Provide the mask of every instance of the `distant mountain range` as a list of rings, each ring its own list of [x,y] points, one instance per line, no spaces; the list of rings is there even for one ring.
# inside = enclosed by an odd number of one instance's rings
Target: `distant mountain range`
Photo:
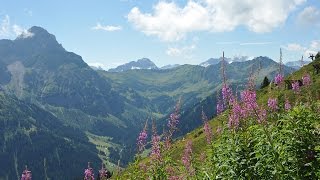
[[[156,66],[154,62],[147,58],[143,58],[136,61],[132,61],[128,63],[126,63],[115,68],[110,69],[107,71],[112,72],[122,72],[130,70],[141,69],[168,69],[175,68],[181,65],[177,64],[172,64],[166,65],[160,68]],[[225,61],[229,63],[236,62],[242,62],[254,59],[247,56],[236,56],[232,58],[225,58]],[[218,58],[211,58],[206,61],[199,64],[201,66],[206,67],[212,65],[218,64],[222,59],[222,57]],[[102,68],[100,67],[92,67],[93,69],[98,70],[102,70]]]
[[[159,128],[166,127],[167,120],[177,100],[181,97],[183,102],[179,130],[181,135],[189,132],[201,124],[200,111],[202,106],[208,109],[208,116],[215,116],[216,98],[216,93],[221,87],[222,77],[220,73],[221,62],[210,66],[204,67],[197,65],[181,65],[161,71],[153,62],[146,58],[131,62],[109,71],[97,71],[88,66],[79,55],[66,51],[54,36],[41,27],[33,27],[28,30],[34,36],[20,37],[14,40],[0,40],[0,163],[0,179],[18,179],[23,167],[27,164],[31,169],[37,171],[33,175],[35,179],[80,179],[87,161],[91,161],[97,170],[102,162],[108,162],[109,168],[120,160],[120,165],[124,166],[134,157],[136,140],[137,135],[148,117],[154,118]],[[277,72],[278,64],[267,57],[258,57],[251,60],[226,64],[226,75],[229,83],[239,90],[243,87],[237,86],[248,81],[249,74],[254,73],[259,84],[265,76],[272,78]],[[293,69],[285,66],[284,70],[285,74],[291,73]],[[139,68],[144,70],[130,70]]]
[[[158,69],[158,68],[150,59],[146,58],[143,58],[136,61],[132,61],[130,62],[108,70],[110,72],[121,72],[129,70],[140,69]]]
[[[171,65],[166,65],[160,68],[161,69],[170,69],[175,68],[181,65],[177,64],[169,64]]]
[[[306,65],[310,63],[312,61],[303,61],[303,64],[302,62],[298,60],[299,61],[292,61],[285,63],[285,65],[292,68],[297,69],[297,70],[301,68],[302,65]]]
[[[247,56],[236,56],[232,58],[229,58],[225,57],[224,60],[229,63],[236,62],[242,62],[254,59]],[[215,65],[219,63],[223,58],[221,57],[219,58],[211,58],[206,61],[199,64],[201,66],[206,67],[211,65]]]

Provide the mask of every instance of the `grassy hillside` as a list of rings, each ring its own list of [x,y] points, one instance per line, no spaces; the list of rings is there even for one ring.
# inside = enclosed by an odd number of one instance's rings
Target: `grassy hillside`
[[[293,177],[300,179],[312,179],[320,177],[319,167],[320,163],[320,118],[319,114],[320,106],[320,74],[315,74],[312,64],[320,64],[320,57],[310,64],[305,66],[298,71],[286,77],[285,80],[299,80],[307,73],[311,75],[312,84],[309,86],[301,86],[298,94],[283,85],[279,86],[272,84],[265,88],[257,91],[257,100],[259,107],[267,109],[264,123],[258,123],[254,113],[251,117],[241,119],[240,126],[236,129],[228,128],[229,115],[235,110],[231,107],[223,113],[208,122],[212,128],[213,134],[211,143],[209,145],[206,139],[208,135],[202,126],[174,142],[169,150],[162,147],[161,152],[162,160],[155,159],[151,154],[151,158],[140,160],[140,158],[119,176],[119,179],[125,179],[129,177],[145,178],[149,177],[156,178],[197,179],[223,179],[238,178],[279,179]],[[269,97],[277,99],[279,109],[275,111],[270,110],[267,104]],[[186,146],[187,142],[192,142],[192,154],[186,155]],[[293,109],[285,111],[285,99],[288,99]],[[189,164],[181,160],[187,156],[189,159]],[[201,113],[197,119],[201,119]]]

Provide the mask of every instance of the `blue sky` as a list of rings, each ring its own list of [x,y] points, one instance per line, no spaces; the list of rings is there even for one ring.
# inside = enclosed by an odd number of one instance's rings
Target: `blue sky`
[[[15,0],[6,1],[0,0],[0,39],[13,39],[20,33],[26,32],[27,29],[34,25],[43,27],[56,36],[57,40],[68,50],[80,54],[87,63],[110,68],[126,62],[144,57],[149,58],[159,66],[170,64],[198,64],[212,57],[220,57],[224,50],[227,57],[242,56],[254,57],[259,56],[269,56],[275,60],[279,59],[279,47],[283,48],[284,61],[298,60],[303,55],[307,55],[311,52],[320,50],[320,0],[169,0],[97,0],[87,1],[81,0],[57,1]]]

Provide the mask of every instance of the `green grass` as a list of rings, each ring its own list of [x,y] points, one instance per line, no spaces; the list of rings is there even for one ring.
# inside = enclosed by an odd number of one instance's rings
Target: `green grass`
[[[289,98],[290,102],[294,105],[295,102],[306,102],[309,98],[313,100],[320,100],[320,74],[315,74],[314,69],[312,65],[316,63],[320,63],[320,58],[310,64],[303,67],[298,71],[286,77],[285,79],[292,80],[292,79],[296,80],[300,79],[305,73],[309,73],[312,78],[312,84],[310,87],[306,87],[302,86],[300,95],[297,97],[300,99],[296,99],[292,90],[285,89],[282,87],[280,92],[279,88],[271,84],[270,86],[264,88],[257,91],[258,103],[267,106],[267,101],[270,96],[285,97]],[[193,154],[195,158],[199,157],[202,152],[206,151],[208,145],[207,144],[204,132],[202,126],[188,133],[183,137],[181,137],[175,140],[170,151],[171,152],[165,152],[170,154],[172,159],[177,162],[181,161],[181,157],[187,140],[192,140],[192,146]],[[227,122],[227,113],[229,112],[225,112],[220,115],[214,118],[209,121],[214,133],[213,139],[213,143],[215,143],[215,140],[219,138],[219,135],[217,135],[216,130],[219,126],[221,126]],[[143,158],[142,162],[150,161],[148,157],[144,159]],[[131,167],[129,165],[129,169],[125,170],[124,173],[125,174],[129,172]],[[320,128],[320,123],[315,126]]]

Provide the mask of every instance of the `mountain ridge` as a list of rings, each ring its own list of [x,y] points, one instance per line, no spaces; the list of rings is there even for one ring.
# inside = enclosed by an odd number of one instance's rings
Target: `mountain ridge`
[[[128,63],[126,63],[115,68],[110,69],[107,71],[112,72],[121,72],[136,69],[158,69],[158,68],[150,59],[146,58],[141,58],[143,59],[139,59],[136,61],[132,61]]]

